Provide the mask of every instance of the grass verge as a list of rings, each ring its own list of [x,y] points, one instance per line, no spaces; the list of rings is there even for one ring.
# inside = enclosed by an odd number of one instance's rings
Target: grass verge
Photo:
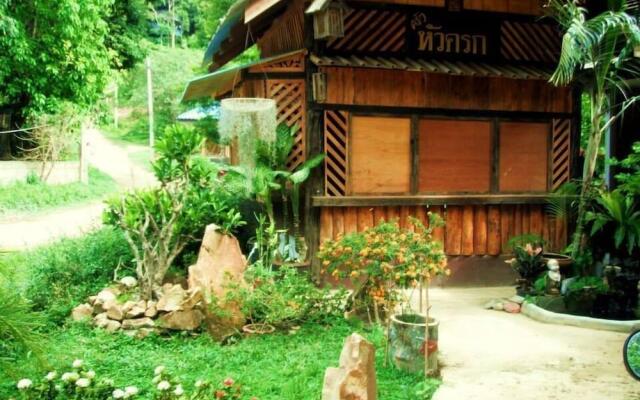
[[[15,213],[20,213],[40,211],[49,208],[99,199],[119,189],[116,182],[109,176],[94,168],[89,168],[89,184],[84,184],[79,182],[57,185],[49,185],[39,182],[35,183],[17,182],[10,185],[0,186],[0,216]]]

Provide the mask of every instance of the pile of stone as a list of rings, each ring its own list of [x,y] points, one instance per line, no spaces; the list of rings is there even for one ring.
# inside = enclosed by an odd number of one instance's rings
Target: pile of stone
[[[139,297],[136,278],[126,277],[116,284],[102,290],[95,296],[89,297],[88,302],[77,306],[72,313],[72,319],[76,321],[91,320],[95,326],[110,332],[122,331],[128,335],[141,338],[147,336],[151,333],[166,330],[174,330],[193,331],[199,329],[205,319],[203,294],[199,288],[185,290],[181,285],[168,283],[163,286],[162,293],[157,301],[147,301]]]
[[[525,299],[521,296],[515,295],[507,299],[493,299],[486,303],[484,307],[485,309],[499,311],[504,311],[508,313],[520,313],[522,305]]]
[[[188,290],[179,285],[168,283],[163,286],[157,302],[140,299],[137,280],[132,277],[126,277],[96,295],[89,298],[87,303],[80,305],[73,310],[72,317],[75,321],[92,319],[95,326],[105,329],[110,332],[123,331],[128,335],[143,337],[154,331],[167,330],[193,331],[203,326],[214,339],[221,340],[240,331],[246,320],[242,312],[238,300],[227,300],[229,291],[244,284],[244,274],[247,262],[235,237],[221,233],[218,226],[212,224],[206,227],[202,243],[196,264],[189,267]],[[208,311],[214,298],[216,311]]]

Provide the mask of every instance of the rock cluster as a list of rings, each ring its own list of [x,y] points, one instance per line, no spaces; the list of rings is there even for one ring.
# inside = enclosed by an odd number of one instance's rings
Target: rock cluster
[[[489,310],[504,311],[508,313],[520,313],[522,303],[524,302],[524,298],[516,295],[508,299],[494,299],[485,304],[484,308]]]
[[[137,292],[137,280],[133,277],[124,277],[116,284],[89,298],[89,302],[78,306],[72,311],[72,318],[77,321],[92,319],[96,326],[112,332],[121,330],[130,335],[146,336],[151,332],[163,329],[193,331],[203,326],[216,340],[221,340],[240,331],[246,320],[241,310],[241,299],[230,299],[229,292],[235,288],[243,286],[247,262],[241,251],[238,240],[233,236],[220,233],[218,226],[212,224],[206,228],[196,264],[189,267],[188,290],[177,284],[165,284],[157,302],[141,300]]]
[[[372,344],[359,335],[354,333],[346,339],[343,349],[340,356],[339,367],[335,368],[331,367],[326,370],[322,394],[322,400],[377,400],[377,388],[375,368],[375,348]]]
[[[167,283],[163,286],[161,295],[158,301],[148,301],[140,298],[137,292],[135,278],[127,277],[122,279],[120,283],[104,289],[95,296],[91,296],[87,302],[76,307],[72,312],[72,319],[78,321],[91,319],[95,326],[111,332],[122,331],[129,336],[143,337],[160,330],[181,330],[192,331],[200,328],[204,320],[204,297],[200,289],[186,290],[180,285]]]

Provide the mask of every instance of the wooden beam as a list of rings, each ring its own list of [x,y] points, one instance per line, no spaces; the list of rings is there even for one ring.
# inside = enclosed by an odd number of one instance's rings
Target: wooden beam
[[[438,205],[481,205],[490,204],[494,205],[507,204],[546,204],[547,200],[551,195],[547,194],[472,194],[470,195],[422,195],[400,196],[350,196],[342,197],[320,196],[313,196],[312,201],[312,206],[317,207],[332,207],[385,206]]]

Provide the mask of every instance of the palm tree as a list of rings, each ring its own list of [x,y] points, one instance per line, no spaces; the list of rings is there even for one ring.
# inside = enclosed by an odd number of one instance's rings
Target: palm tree
[[[578,81],[591,99],[591,129],[588,133],[588,144],[585,154],[582,183],[579,200],[576,229],[572,245],[572,255],[574,259],[584,247],[583,235],[588,194],[592,185],[598,153],[604,134],[624,111],[640,98],[640,96],[630,96],[627,81],[631,78],[640,76],[640,63],[633,59],[635,46],[640,45],[640,28],[636,19],[625,12],[626,8],[626,0],[609,0],[609,10],[589,19],[587,10],[579,5],[584,2],[578,0],[550,0],[548,8],[552,17],[557,21],[564,31],[560,61],[549,82],[558,86]],[[615,97],[624,99],[620,104],[613,104]]]

